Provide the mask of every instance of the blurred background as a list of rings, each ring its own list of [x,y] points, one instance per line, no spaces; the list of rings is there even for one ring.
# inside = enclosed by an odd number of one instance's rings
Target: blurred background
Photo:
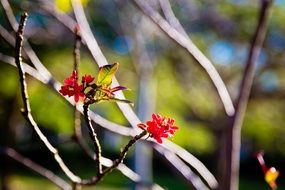
[[[92,31],[109,63],[120,62],[120,67],[116,76],[121,85],[129,87],[132,91],[125,91],[126,98],[135,102],[134,108],[143,121],[149,120],[154,112],[174,118],[179,129],[172,141],[183,147],[200,159],[216,177],[218,175],[220,147],[223,142],[221,137],[227,124],[225,113],[213,86],[205,74],[189,55],[164,34],[129,1],[117,0],[84,0],[83,3]],[[240,189],[269,189],[263,178],[263,173],[254,155],[257,150],[264,150],[267,164],[275,167],[282,173],[278,183],[281,190],[285,183],[283,176],[285,172],[284,160],[285,156],[285,50],[285,0],[275,0],[264,45],[259,56],[252,90],[242,130]],[[237,95],[242,74],[249,47],[257,22],[260,2],[256,0],[249,1],[243,0],[170,0],[173,11],[192,40],[214,64],[225,83],[234,101]],[[29,17],[25,35],[40,59],[56,79],[61,82],[73,71],[73,53],[74,34],[48,12],[44,1],[36,0],[10,0],[10,4],[18,21],[22,10],[29,10]],[[49,88],[31,77],[27,77],[28,87],[33,116],[45,134],[60,151],[70,168],[82,176],[92,176],[92,160],[85,156],[77,145],[72,143],[73,125],[73,109],[65,100]],[[1,147],[9,146],[36,162],[63,176],[50,154],[46,150],[33,131],[27,124],[19,111],[22,105],[18,77],[16,68],[0,60],[0,135]],[[53,184],[28,169],[1,155],[1,166],[2,184],[6,182],[11,189],[39,189],[57,189]],[[148,160],[151,172],[148,177],[166,189],[190,189],[184,180],[176,174],[166,162],[161,162],[161,157],[150,149],[146,153],[153,159]],[[103,156],[116,158],[121,147],[127,142],[128,138],[122,137],[97,127],[103,147]],[[92,108],[103,117],[126,126],[130,126],[115,103],[103,103]],[[129,189],[135,186],[119,172],[115,171],[99,184],[98,189]],[[81,52],[80,74],[91,74],[96,76],[98,68],[87,49],[83,45]],[[62,13],[74,17],[69,1],[55,1],[55,7]],[[1,35],[0,41],[0,55],[14,56],[14,50]],[[0,25],[10,33],[14,35],[2,7],[0,7]],[[136,159],[135,154],[140,155],[141,149],[137,147],[139,151],[131,150],[125,163],[132,168],[135,168]],[[151,5],[162,13],[160,8],[165,2],[161,1],[148,1]],[[82,121],[83,133],[88,139],[88,133]],[[24,56],[25,62],[30,63]],[[90,187],[82,189],[95,189]]]

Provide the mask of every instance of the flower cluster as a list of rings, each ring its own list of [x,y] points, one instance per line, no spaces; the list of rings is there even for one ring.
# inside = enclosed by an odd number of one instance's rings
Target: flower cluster
[[[64,80],[64,84],[59,91],[63,96],[64,96],[68,95],[69,97],[74,96],[75,103],[76,102],[78,102],[80,97],[84,98],[85,96],[84,92],[83,94],[84,88],[84,87],[81,83],[79,86],[78,81],[78,73],[75,71],[73,71],[70,77]]]
[[[112,78],[118,68],[118,63],[113,64],[107,65],[99,68],[99,72],[96,83],[94,80],[95,78],[91,75],[84,75],[79,84],[78,79],[78,73],[75,71],[72,72],[71,76],[64,80],[64,84],[59,91],[63,96],[70,96],[68,97],[74,96],[75,103],[82,99],[86,102],[91,103],[97,103],[105,101],[119,101],[127,103],[132,103],[127,100],[123,100],[115,98],[114,92],[127,89],[122,86],[118,86],[111,89]]]
[[[137,126],[144,130],[146,130],[149,134],[149,136],[155,139],[158,143],[162,143],[162,139],[160,138],[167,138],[173,136],[176,131],[178,128],[179,127],[175,126],[174,125],[175,120],[167,117],[160,116],[159,114],[152,114],[152,120],[146,122],[146,126],[145,124],[140,124]]]
[[[276,181],[279,175],[279,171],[277,170],[273,167],[267,168],[267,167],[264,160],[263,156],[263,152],[261,151],[257,153],[256,156],[262,169],[264,173],[264,176],[265,180],[270,186],[273,190],[277,189],[277,186]]]

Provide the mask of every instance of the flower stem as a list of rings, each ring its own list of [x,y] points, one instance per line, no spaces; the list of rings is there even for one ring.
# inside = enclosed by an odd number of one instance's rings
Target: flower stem
[[[147,134],[147,131],[143,131],[143,132],[138,135],[137,135],[131,139],[121,152],[121,153],[118,159],[116,159],[113,163],[113,165],[107,168],[100,174],[96,177],[89,180],[82,180],[82,183],[80,184],[87,185],[94,185],[101,181],[105,175],[106,175],[111,172],[112,172],[112,170],[116,168],[120,164],[122,163],[127,154],[127,153],[132,146],[140,139]]]
[[[124,148],[121,153],[119,158],[115,160],[112,166],[108,168],[106,168],[103,172],[104,175],[110,172],[115,168],[123,161],[127,154],[127,153],[129,150],[136,142],[137,141],[147,134],[147,131],[144,131],[142,132],[138,135],[137,135],[131,139],[128,143]]]
[[[84,115],[85,121],[88,127],[89,131],[90,138],[91,138],[95,147],[95,152],[96,158],[95,163],[96,161],[97,174],[99,177],[102,173],[101,156],[101,147],[94,128],[93,128],[89,114],[89,105],[90,104],[86,103],[83,105]]]

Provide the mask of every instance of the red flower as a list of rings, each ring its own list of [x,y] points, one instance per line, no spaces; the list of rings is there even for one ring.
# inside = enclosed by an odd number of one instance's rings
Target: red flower
[[[82,83],[86,83],[85,82],[88,84],[91,83],[94,79],[95,78],[90,75],[86,75],[82,77]]]
[[[137,125],[141,128],[148,131],[150,135],[150,137],[154,138],[158,143],[162,143],[162,139],[160,138],[167,138],[173,135],[178,128],[178,127],[173,125],[175,121],[173,119],[161,116],[158,114],[152,114],[152,119],[151,121],[147,121],[147,125],[141,124]]]
[[[76,71],[73,71],[72,75],[68,78],[64,80],[64,84],[59,91],[63,96],[64,96],[68,95],[69,97],[74,96],[75,103],[76,102],[78,102],[80,97],[85,97],[85,95],[83,91],[84,89],[83,85],[79,85],[77,81],[78,77],[78,75]]]
[[[73,71],[71,76],[68,78],[64,80],[64,85],[73,86],[76,82],[77,84],[78,75],[76,71]]]

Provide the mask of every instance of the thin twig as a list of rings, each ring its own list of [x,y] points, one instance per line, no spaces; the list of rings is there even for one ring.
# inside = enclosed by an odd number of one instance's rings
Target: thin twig
[[[219,74],[211,62],[194,44],[189,37],[186,37],[174,28],[157,12],[145,1],[139,0],[132,0],[133,3],[143,12],[145,16],[149,17],[153,22],[155,24],[169,37],[176,43],[188,52],[193,58],[205,71],[211,80],[217,91],[226,113],[228,116],[232,116],[235,111],[231,98],[225,85]]]
[[[75,38],[74,47],[73,51],[74,65],[74,71],[76,71],[77,75],[78,76],[79,76],[79,72],[80,56],[81,38],[79,30],[78,26],[77,28],[76,26],[74,30]],[[85,146],[83,149],[81,144],[82,144],[81,136],[82,138],[81,127],[81,122],[80,113],[77,109],[77,105],[78,105],[75,101],[74,110],[74,137],[76,141],[83,150],[85,153],[86,151]],[[79,184],[74,183],[73,185],[73,189],[75,190],[79,190],[81,188]],[[78,83],[78,78],[76,78],[76,79]]]
[[[137,135],[131,139],[128,143],[124,148],[121,153],[119,158],[115,160],[112,166],[108,168],[106,168],[103,172],[103,174],[106,174],[110,172],[119,165],[123,161],[127,154],[127,153],[129,150],[136,142],[137,141],[146,135],[147,133],[148,132],[144,131],[143,132],[138,135]]]
[[[83,106],[83,110],[85,121],[88,127],[89,131],[90,138],[92,139],[95,149],[96,160],[94,161],[96,162],[97,176],[100,176],[102,172],[101,157],[101,147],[94,128],[93,128],[89,114],[89,104],[87,103],[86,102]]]
[[[270,8],[272,4],[273,0],[261,0],[261,4],[259,20],[253,37],[248,57],[243,75],[238,97],[236,105],[236,112],[233,117],[230,118],[230,126],[229,131],[227,134],[227,138],[226,161],[226,172],[224,177],[225,185],[225,189],[234,190],[238,190],[239,167],[240,157],[241,131],[243,122],[252,85],[254,77],[254,72],[258,55],[259,57],[261,47],[264,41],[265,36],[267,27],[267,23],[269,19],[270,15]]]
[[[82,183],[84,185],[94,185],[101,181],[105,175],[106,175],[111,172],[112,172],[112,170],[118,167],[121,162],[122,164],[122,162],[126,156],[129,150],[136,142],[147,134],[146,130],[145,132],[144,130],[143,132],[138,135],[137,135],[131,139],[128,143],[124,148],[121,153],[118,159],[117,159],[113,162],[112,166],[109,167],[104,170],[101,174],[96,177],[91,179],[92,180],[83,180]]]
[[[5,154],[14,160],[25,166],[30,169],[36,172],[46,178],[59,187],[64,190],[71,190],[71,186],[58,176],[53,173],[53,172],[34,162],[26,157],[23,156],[17,152],[13,149],[8,147],[2,149],[3,153]]]
[[[80,56],[81,40],[80,30],[79,26],[76,26],[74,30],[75,38],[74,48],[73,52],[74,64],[74,70],[76,70],[79,76],[79,72]]]
[[[25,25],[27,20],[28,14],[25,12],[21,17],[20,23],[19,24],[19,28],[16,34],[15,56],[15,62],[17,66],[19,73],[21,87],[21,91],[23,103],[25,108],[21,110],[23,115],[31,126],[32,126],[39,137],[48,149],[54,156],[55,159],[61,168],[64,173],[74,182],[80,182],[81,180],[78,176],[74,175],[65,164],[59,155],[57,149],[52,146],[48,140],[41,131],[31,115],[31,110],[29,101],[28,97],[26,80],[25,79],[25,74],[23,68],[21,55],[23,42],[23,34]]]

